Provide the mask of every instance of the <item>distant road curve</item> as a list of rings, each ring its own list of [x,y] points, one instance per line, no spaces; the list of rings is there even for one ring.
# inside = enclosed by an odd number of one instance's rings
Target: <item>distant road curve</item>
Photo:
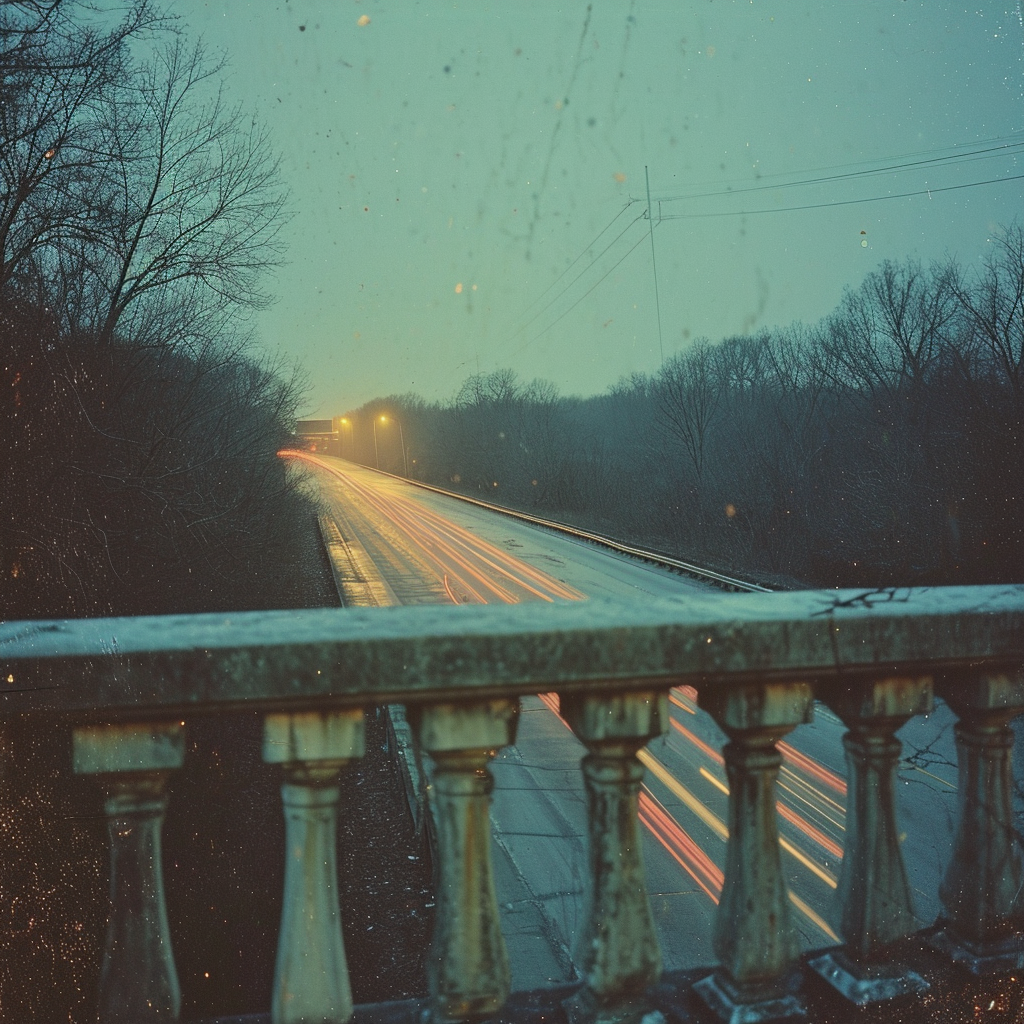
[[[731,591],[771,592],[771,588],[735,578],[658,553],[626,544],[603,535],[582,530],[568,524],[546,519],[404,477],[363,466],[366,470],[387,477],[522,521],[589,542],[607,549],[655,564]],[[283,457],[309,458],[307,453],[297,450],[283,450],[277,454]]]

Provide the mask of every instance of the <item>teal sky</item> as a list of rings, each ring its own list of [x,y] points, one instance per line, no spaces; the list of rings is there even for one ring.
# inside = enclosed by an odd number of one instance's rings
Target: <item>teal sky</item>
[[[307,415],[337,415],[375,396],[414,391],[429,399],[447,399],[468,374],[509,366],[525,378],[544,377],[569,394],[598,394],[624,374],[650,370],[701,335],[716,339],[794,320],[815,321],[885,258],[979,260],[994,229],[1024,209],[1024,150],[1024,20],[1020,0],[963,5],[931,0],[606,0],[602,3],[507,0],[502,3],[377,0],[176,0],[173,10],[232,63],[231,90],[265,121],[283,155],[295,216],[287,228],[288,261],[272,282],[279,301],[258,321],[262,344],[303,362],[314,382]],[[644,169],[649,169],[661,328],[660,341]],[[914,163],[904,170],[853,174]]]

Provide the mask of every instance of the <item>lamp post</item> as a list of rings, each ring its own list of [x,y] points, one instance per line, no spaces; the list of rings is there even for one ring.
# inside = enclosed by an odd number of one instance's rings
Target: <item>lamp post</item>
[[[352,443],[354,446],[354,429],[352,424],[348,417],[340,417],[340,424],[339,438],[340,446],[340,454],[343,459],[344,457],[344,440],[345,428],[348,427],[352,432]]]
[[[399,424],[400,438],[403,453],[404,475],[409,479],[408,459],[407,450],[404,441],[404,434],[401,421],[396,418],[396,422]]]
[[[375,416],[372,421],[373,425],[374,450],[375,454],[375,468],[379,470],[379,459],[376,430],[376,417]],[[385,416],[381,416],[381,421],[386,422]]]
[[[404,476],[409,477],[407,453],[404,442],[404,433],[401,422],[397,417],[392,417],[399,427],[400,435],[400,440],[403,454]],[[385,425],[388,421],[388,417],[384,415],[380,415],[380,422]],[[375,453],[376,451],[376,433],[375,435]],[[376,425],[376,418],[373,424]],[[379,462],[377,467],[379,470]]]

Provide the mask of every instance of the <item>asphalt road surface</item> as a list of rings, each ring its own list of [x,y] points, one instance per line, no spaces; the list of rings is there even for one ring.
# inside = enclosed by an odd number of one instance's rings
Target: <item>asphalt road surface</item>
[[[303,457],[329,510],[347,603],[396,604],[583,600],[600,596],[632,597],[663,596],[711,589],[693,579],[407,484],[335,458]],[[578,942],[583,930],[587,865],[585,800],[579,762],[584,750],[558,716],[556,695],[524,699],[516,746],[503,750],[493,764],[492,836],[497,886],[516,990],[576,979]],[[648,889],[667,970],[715,963],[711,940],[714,913],[721,889],[726,839],[727,785],[720,752],[726,737],[697,705],[695,692],[683,687],[670,693],[671,730],[640,753],[647,772],[640,805]],[[834,895],[842,859],[846,795],[842,724],[826,707],[816,705],[814,724],[798,727],[780,746],[784,760],[779,782],[781,844],[794,921],[806,950],[836,943]],[[951,713],[940,703],[930,716],[914,719],[901,731],[905,753],[898,772],[897,795],[902,846],[920,926],[932,923],[938,911],[937,887],[950,854],[955,813],[956,775]]]

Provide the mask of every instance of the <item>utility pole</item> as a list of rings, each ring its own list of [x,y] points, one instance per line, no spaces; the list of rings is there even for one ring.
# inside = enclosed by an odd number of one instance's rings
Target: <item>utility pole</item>
[[[660,313],[660,303],[657,278],[652,215],[648,168],[645,164],[645,175],[647,194],[647,209],[650,232],[655,295],[659,337],[659,348],[661,365],[664,365],[664,357],[661,320]]]
[[[405,472],[406,478],[409,478],[408,460],[408,455],[404,440],[404,432],[402,426],[401,420],[395,417],[397,423],[398,422],[400,433],[400,439],[402,447]]]

